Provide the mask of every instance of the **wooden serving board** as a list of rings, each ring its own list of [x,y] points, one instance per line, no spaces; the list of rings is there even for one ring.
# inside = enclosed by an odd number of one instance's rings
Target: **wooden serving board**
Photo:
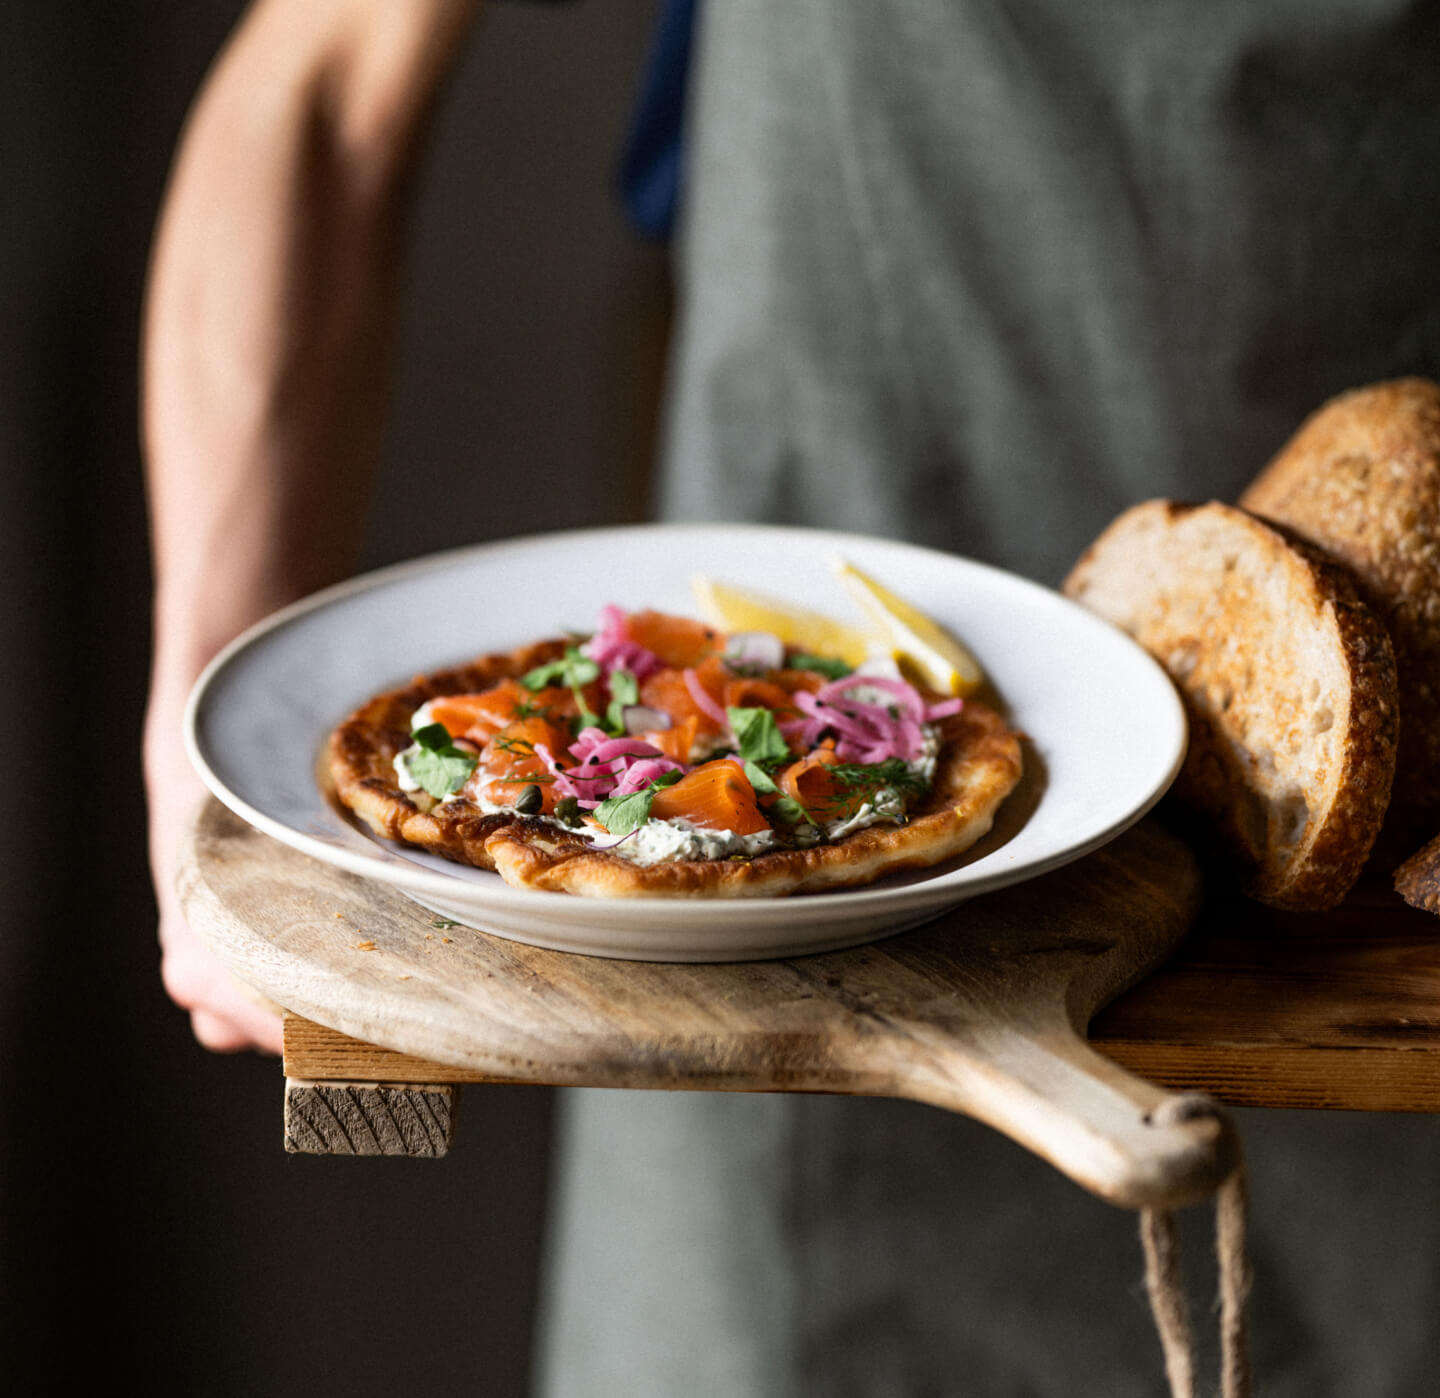
[[[1096,854],[1039,879],[963,904],[928,926],[847,951],[769,962],[682,964],[610,960],[539,949],[449,925],[402,895],[278,845],[212,801],[199,816],[180,885],[187,914],[241,980],[303,1018],[409,1058],[417,1078],[368,1103],[342,1088],[310,1104],[334,1124],[294,1128],[353,1142],[353,1133],[432,1141],[446,1135],[450,1098],[425,1092],[436,1064],[449,1066],[448,1079],[622,1088],[832,1092],[909,1098],[971,1115],[1004,1132],[1101,1197],[1127,1207],[1173,1206],[1208,1197],[1233,1166],[1235,1138],[1212,1103],[1174,1097],[1094,1052],[1082,1038],[1092,1013],[1171,954],[1191,924],[1202,892],[1194,858],[1178,839],[1146,822]]]

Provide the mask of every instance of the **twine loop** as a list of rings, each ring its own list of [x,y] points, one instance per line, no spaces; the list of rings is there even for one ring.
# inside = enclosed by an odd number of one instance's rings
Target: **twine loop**
[[[1247,1192],[1243,1163],[1238,1163],[1217,1190],[1215,1244],[1217,1259],[1221,1373],[1220,1398],[1252,1398],[1252,1385],[1246,1308],[1252,1277],[1245,1244]],[[1178,1237],[1174,1210],[1150,1208],[1141,1211],[1140,1229],[1145,1261],[1145,1285],[1163,1351],[1166,1375],[1172,1398],[1195,1398],[1195,1347],[1180,1270]],[[1220,1107],[1207,1097],[1191,1093],[1169,1097],[1143,1119],[1150,1125],[1169,1126],[1206,1117],[1223,1117]]]

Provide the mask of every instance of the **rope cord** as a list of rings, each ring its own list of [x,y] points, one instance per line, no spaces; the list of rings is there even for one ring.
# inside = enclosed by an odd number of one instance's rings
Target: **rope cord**
[[[1224,1180],[1216,1196],[1215,1244],[1218,1267],[1218,1298],[1220,1353],[1220,1398],[1253,1398],[1246,1305],[1253,1278],[1246,1249],[1247,1187],[1242,1163]],[[1140,1229],[1145,1262],[1145,1286],[1162,1348],[1171,1398],[1195,1398],[1195,1346],[1180,1269],[1179,1246],[1174,1211],[1147,1208],[1141,1212]],[[1161,1113],[1173,1120],[1198,1114],[1196,1099],[1186,1096],[1162,1105]]]
[[[1165,1370],[1172,1398],[1194,1398],[1194,1343],[1188,1316],[1188,1308],[1179,1273],[1179,1252],[1174,1213],[1168,1210],[1144,1209],[1141,1215],[1141,1237],[1145,1260],[1145,1285],[1164,1355]]]
[[[1250,1398],[1252,1387],[1246,1305],[1252,1281],[1252,1274],[1245,1244],[1247,1188],[1243,1167],[1238,1167],[1221,1187],[1217,1199],[1216,1249],[1219,1262],[1219,1280],[1222,1398]]]

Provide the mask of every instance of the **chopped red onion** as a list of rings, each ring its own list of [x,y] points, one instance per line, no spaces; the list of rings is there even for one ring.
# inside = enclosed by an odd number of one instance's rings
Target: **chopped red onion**
[[[727,638],[723,659],[735,670],[766,672],[782,668],[784,661],[784,644],[778,636],[763,631],[735,632]]]
[[[627,705],[622,708],[622,719],[627,734],[636,735],[648,731],[666,731],[674,725],[669,714],[661,710],[643,705]]]

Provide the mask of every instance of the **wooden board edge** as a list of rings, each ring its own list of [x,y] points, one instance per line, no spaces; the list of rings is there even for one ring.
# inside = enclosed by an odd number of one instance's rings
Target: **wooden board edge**
[[[448,1083],[317,1081],[286,1077],[284,1107],[284,1146],[288,1154],[443,1158],[451,1147],[459,1102],[459,1087]]]

